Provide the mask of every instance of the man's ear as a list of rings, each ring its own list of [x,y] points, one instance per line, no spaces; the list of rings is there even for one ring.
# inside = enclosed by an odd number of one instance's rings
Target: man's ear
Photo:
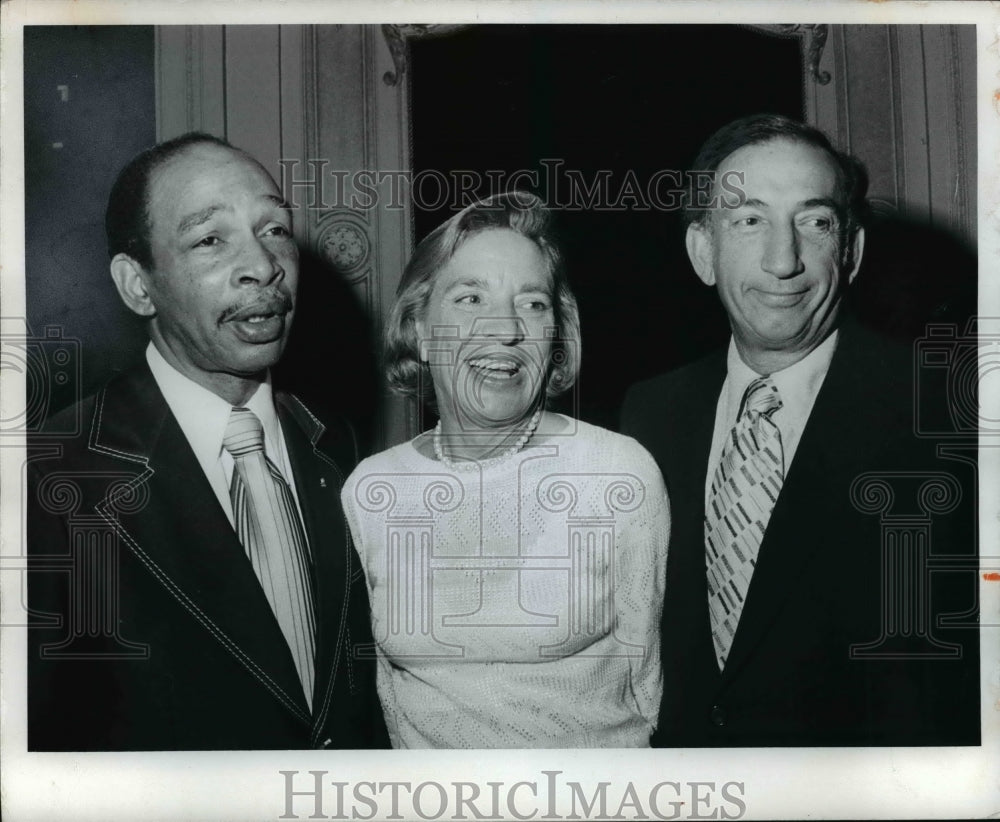
[[[848,267],[847,279],[849,284],[853,282],[859,270],[863,254],[865,238],[865,231],[863,227],[859,227],[850,241],[850,246],[847,250],[847,254],[845,259]]]
[[[711,235],[711,229],[699,223],[692,223],[687,229],[685,238],[687,253],[697,275],[706,285],[713,286],[716,281],[713,260],[713,253]]]
[[[128,308],[138,315],[149,318],[157,313],[147,287],[147,273],[139,263],[129,256],[123,253],[119,253],[110,262],[110,273],[121,298]]]

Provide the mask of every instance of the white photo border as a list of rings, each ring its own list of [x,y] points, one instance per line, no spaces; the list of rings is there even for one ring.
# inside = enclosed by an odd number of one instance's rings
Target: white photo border
[[[294,816],[286,815],[286,771],[296,772],[294,790],[308,789],[312,771],[322,771],[325,784],[377,782],[474,782],[484,787],[489,782],[534,784],[519,789],[514,807],[525,815],[537,807],[536,819],[570,818],[566,790],[559,795],[560,817],[548,815],[543,794],[550,779],[580,782],[588,798],[601,782],[608,782],[609,810],[612,814],[629,783],[645,805],[651,787],[665,781],[680,784],[679,795],[663,793],[662,808],[674,799],[686,802],[676,818],[745,818],[983,818],[1000,813],[1000,637],[994,628],[981,631],[983,743],[979,748],[731,749],[604,751],[476,751],[124,753],[63,754],[26,752],[25,669],[26,641],[23,627],[0,630],[3,816],[10,820],[307,819],[314,812],[311,798],[293,797]],[[976,23],[978,48],[979,316],[1000,317],[1000,5],[974,2],[598,2],[474,2],[470,0],[427,2],[322,2],[267,0],[168,0],[120,2],[7,0],[3,2],[0,59],[0,182],[0,301],[3,318],[24,317],[24,183],[22,30],[25,25],[75,24],[374,23],[508,22],[513,23],[722,23]],[[21,597],[21,573],[15,573],[24,531],[23,448],[0,448],[0,562],[3,610],[8,613]],[[981,448],[981,555],[1000,555],[1000,448]],[[4,368],[0,388],[0,419],[9,419],[25,402],[23,374]],[[1000,624],[1000,584],[980,576],[982,623]],[[980,401],[984,409],[1000,409],[1000,391],[994,381],[983,380]],[[336,818],[336,791],[326,788],[323,818]],[[722,786],[737,783],[728,793],[741,801],[720,801]],[[698,799],[713,792],[713,804],[698,804]],[[438,807],[429,796],[425,808]]]

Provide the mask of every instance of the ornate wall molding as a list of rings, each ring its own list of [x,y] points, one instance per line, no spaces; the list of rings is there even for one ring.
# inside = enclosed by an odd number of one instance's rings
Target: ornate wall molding
[[[369,273],[366,269],[371,262],[371,254],[372,244],[369,236],[367,223],[362,216],[349,210],[336,209],[325,213],[319,222],[316,246],[322,255],[336,270],[350,281],[362,279]]]
[[[157,26],[155,30],[155,74],[157,125],[157,139],[162,141],[193,130],[198,130],[225,137],[225,85],[223,53],[224,26]]]
[[[974,246],[976,239],[976,124],[975,27],[964,25],[829,25],[829,47],[821,55],[830,83],[806,83],[807,119],[830,135],[841,149],[861,158],[869,174],[869,201],[875,213],[928,224]]]
[[[821,70],[820,66],[829,31],[829,26],[825,24],[761,24],[759,25],[747,25],[746,28],[781,37],[797,37],[802,41],[803,55],[807,75],[821,85],[828,85],[832,79],[829,72]]]
[[[410,40],[423,39],[442,35],[468,27],[466,24],[383,24],[381,28],[392,57],[394,67],[394,71],[386,71],[383,75],[383,82],[389,86],[396,86],[406,72],[408,63],[408,44]]]
[[[386,85],[396,86],[406,71],[408,66],[408,44],[410,40],[439,36],[468,27],[466,24],[383,24],[381,28],[392,56],[395,70],[384,72],[383,81]],[[746,28],[781,37],[798,37],[802,42],[806,69],[811,77],[822,86],[828,84],[832,76],[819,68],[827,38],[829,26],[825,24],[760,24],[745,26]]]

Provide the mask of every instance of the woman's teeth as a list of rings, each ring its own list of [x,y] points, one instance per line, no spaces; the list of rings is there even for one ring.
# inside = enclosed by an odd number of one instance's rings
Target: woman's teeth
[[[469,365],[475,368],[489,371],[491,376],[514,377],[521,368],[517,363],[505,360],[479,359],[479,360],[470,360]]]

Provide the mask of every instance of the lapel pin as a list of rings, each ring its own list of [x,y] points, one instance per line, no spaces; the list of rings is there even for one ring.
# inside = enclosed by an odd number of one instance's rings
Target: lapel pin
[[[325,477],[321,477],[320,480],[320,487],[322,488],[326,488],[327,486],[326,480]]]

